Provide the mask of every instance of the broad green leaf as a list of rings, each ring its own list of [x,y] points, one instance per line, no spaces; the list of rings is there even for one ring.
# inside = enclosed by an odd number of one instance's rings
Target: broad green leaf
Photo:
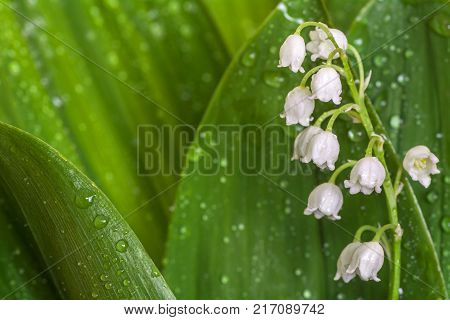
[[[11,219],[7,219],[6,213],[12,209],[11,203],[7,202],[2,189],[0,200],[0,225],[2,225],[2,232],[0,232],[0,264],[2,267],[0,274],[0,297],[4,297],[8,295],[8,299],[58,299],[52,283],[47,274],[35,278],[35,276],[41,272],[43,268],[43,264],[39,263],[40,258],[37,252],[30,242],[23,238],[21,233],[17,230],[21,225],[17,223],[13,224]],[[17,288],[31,279],[34,279],[26,286]]]
[[[276,68],[278,49],[284,39],[297,25],[287,18],[284,11],[276,10],[261,30],[238,55],[228,70],[213,98],[202,124],[206,126],[227,124],[252,125],[266,129],[272,127],[281,134],[276,140],[261,133],[248,142],[243,135],[235,139],[213,138],[218,153],[206,150],[198,157],[188,158],[187,173],[193,176],[181,184],[169,239],[166,275],[176,295],[181,298],[264,298],[269,299],[286,298],[365,298],[387,299],[388,261],[381,272],[382,282],[378,283],[356,280],[347,285],[333,281],[337,257],[361,224],[382,224],[388,221],[383,195],[361,196],[349,196],[346,191],[341,221],[334,223],[327,220],[319,221],[303,215],[308,195],[315,185],[330,177],[312,167],[288,161],[296,133],[292,128],[287,128],[277,115],[281,112],[285,96],[299,81],[299,76]],[[443,298],[447,296],[438,260],[420,209],[407,181],[400,202],[399,212],[405,232],[402,260],[403,275],[402,298]],[[341,143],[340,161],[362,158],[367,141],[364,137],[361,127],[344,118],[335,127]],[[296,19],[326,21],[319,1],[285,1],[288,14]],[[204,158],[212,163],[222,164],[219,175],[211,176],[188,170]],[[238,171],[243,156],[254,159],[257,168],[250,174]],[[191,149],[197,150],[207,135],[199,133]],[[394,170],[397,162],[390,146],[387,154]],[[378,124],[379,132],[384,131],[372,111],[373,120]],[[317,109],[322,111],[330,105],[319,104]],[[230,166],[237,170],[232,174],[226,174]],[[285,161],[280,164],[274,160],[284,157]],[[289,169],[279,173],[279,166]],[[255,59],[247,59],[251,54]]]
[[[32,269],[27,269],[27,276],[31,276],[26,282],[16,284],[17,291],[28,285],[38,276],[49,271],[61,297],[76,299],[114,299],[121,298],[144,299],[172,299],[173,295],[156,267],[135,234],[105,195],[85,176],[68,161],[48,145],[23,131],[0,123],[0,181],[9,202],[18,208],[10,213],[16,215],[21,212],[28,238],[35,247],[32,254],[39,255],[45,266],[37,269],[34,275],[29,273]],[[3,298],[8,298],[11,294],[15,294],[14,289]],[[14,237],[13,230],[9,238]]]
[[[371,1],[351,29],[351,39],[359,43],[368,70],[373,69],[373,74],[369,94],[373,99],[375,108],[388,128],[389,133],[395,147],[402,156],[412,147],[420,144],[428,146],[440,159],[439,168],[443,174],[433,177],[431,186],[426,189],[416,182],[412,183],[438,253],[447,284],[450,285],[449,252],[450,248],[448,203],[450,198],[449,187],[450,135],[448,131],[448,117],[445,116],[447,104],[450,99],[448,74],[450,70],[448,58],[450,40],[447,29],[450,9],[448,3],[428,1],[404,1]],[[411,2],[418,3],[410,6]]]
[[[235,53],[248,38],[254,34],[256,30],[262,22],[275,7],[280,2],[277,0],[201,0],[206,8],[207,8],[223,39],[229,52]]]
[[[138,165],[144,162],[144,155],[137,155],[137,129],[139,125],[186,124],[196,126],[229,58],[207,14],[197,0],[189,1],[182,0],[122,1],[107,0],[33,1],[5,1],[0,4],[0,46],[0,120],[18,127],[37,136],[56,148],[99,185],[123,214],[139,209],[128,221],[157,263],[161,262],[166,237],[169,208],[172,204],[177,179],[176,174],[153,176],[138,176]],[[176,159],[186,143],[175,137],[166,144],[173,146]],[[169,167],[169,157],[162,157],[161,167]]]
[[[353,0],[349,1],[335,0],[323,0],[328,13],[327,17],[329,21],[331,26],[344,30],[348,29],[353,22],[355,18],[359,13],[362,7],[371,0]]]

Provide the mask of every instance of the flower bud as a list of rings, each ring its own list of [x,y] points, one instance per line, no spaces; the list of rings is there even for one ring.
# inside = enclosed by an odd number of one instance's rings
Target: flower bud
[[[314,61],[318,58],[325,60],[327,60],[332,51],[336,48],[335,47],[331,40],[327,37],[326,33],[318,27],[316,27],[315,31],[311,31],[309,34],[311,41],[307,43],[306,48],[311,54],[311,60]],[[339,47],[345,51],[348,45],[347,39],[344,33],[339,30],[335,29],[329,29]],[[338,58],[340,54],[336,54],[333,58],[334,59]]]
[[[322,169],[328,168],[331,171],[335,169],[335,163],[339,157],[340,146],[336,135],[331,132],[326,131],[322,131],[322,132],[314,136],[309,143],[307,152],[305,157],[302,162],[308,163],[312,160],[315,165]]]
[[[312,97],[317,99],[323,102],[328,102],[332,100],[334,104],[338,105],[341,103],[341,99],[340,95],[342,92],[342,86],[338,72],[334,69],[330,67],[325,67],[320,69],[317,73],[312,76],[311,87],[313,93]]]
[[[286,124],[291,125],[299,123],[303,126],[308,126],[311,119],[311,116],[314,110],[314,101],[311,97],[311,91],[307,88],[301,87],[297,87],[288,93],[285,101],[284,110],[285,110],[283,115],[286,119]]]
[[[346,271],[347,274],[352,274],[356,273],[363,281],[375,280],[373,281],[379,282],[380,280],[377,276],[377,274],[380,270],[383,264],[384,260],[384,251],[380,243],[376,241],[362,243],[355,251],[352,256],[351,262],[349,266]]]
[[[405,157],[403,161],[403,167],[408,173],[414,181],[418,181],[426,188],[428,188],[431,182],[431,178],[430,175],[439,174],[440,172],[437,168],[436,164],[440,160],[425,146],[417,146],[412,148],[407,152]]]
[[[292,34],[294,35],[289,35],[281,47],[279,52],[280,58],[278,67],[290,67],[291,71],[296,73],[299,71],[304,72],[304,68],[301,66],[303,62],[306,55],[305,42],[301,36],[297,34]]]
[[[366,195],[370,195],[374,190],[378,193],[382,192],[381,191],[381,187],[384,181],[386,174],[385,170],[383,166],[379,160],[375,157],[366,156],[358,161],[351,171],[350,178],[349,180],[345,180],[344,183],[345,187],[350,189],[350,194],[355,194],[361,192]]]
[[[339,187],[332,183],[323,183],[316,187],[310,194],[308,200],[308,206],[304,212],[305,215],[309,215],[314,214],[315,218],[319,219],[325,216],[332,220],[338,220],[342,218],[338,214],[342,207],[343,203],[343,196],[341,191]]]
[[[311,126],[303,130],[302,130],[296,138],[294,144],[294,150],[292,160],[299,160],[303,162],[307,159],[310,159],[306,161],[307,162],[311,162],[311,157],[307,155],[308,150],[308,146],[312,138],[323,131],[320,127]]]
[[[343,250],[340,255],[337,262],[337,270],[336,274],[334,278],[337,282],[341,277],[345,283],[347,283],[353,279],[356,275],[355,272],[348,273],[347,270],[351,263],[353,255],[357,249],[361,246],[361,242],[355,242],[348,244]]]

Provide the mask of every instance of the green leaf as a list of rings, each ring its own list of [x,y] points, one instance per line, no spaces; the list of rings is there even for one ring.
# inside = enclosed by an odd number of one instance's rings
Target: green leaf
[[[324,3],[328,12],[328,16],[327,16],[331,26],[335,27],[341,30],[347,30],[353,22],[356,17],[359,13],[362,7],[371,0],[353,0],[349,1],[335,0],[323,0],[323,4]]]
[[[280,2],[276,0],[202,0],[203,4],[207,8],[215,23],[229,52],[234,53],[244,44],[249,37],[253,35],[258,27],[267,16],[275,7]],[[230,19],[233,21],[231,24]]]
[[[285,95],[299,82],[299,77],[286,70],[276,69],[278,48],[297,25],[284,17],[286,13],[277,9],[258,34],[234,60],[217,90],[202,125],[256,125],[256,137],[250,140],[243,134],[234,139],[216,139],[217,152],[206,151],[200,159],[194,158],[188,163],[187,172],[193,176],[181,184],[169,239],[166,275],[176,295],[181,298],[251,298],[255,299],[342,298],[387,299],[388,271],[389,267],[387,261],[382,270],[380,283],[355,280],[347,285],[333,281],[337,258],[344,246],[352,240],[353,234],[361,224],[382,224],[388,221],[383,195],[350,197],[346,191],[341,221],[335,223],[327,220],[319,221],[303,215],[308,195],[315,185],[330,177],[314,168],[289,161],[296,132],[276,116],[281,112]],[[420,209],[407,182],[398,210],[405,230],[402,263],[403,272],[402,298],[443,298],[447,296],[438,260]],[[363,128],[348,121],[339,121],[336,129],[341,145],[340,161],[362,158],[367,141],[362,133]],[[319,1],[285,1],[289,16],[297,19],[326,21]],[[190,168],[201,160],[224,164],[216,176],[205,175],[197,171],[190,172]],[[254,170],[249,172],[239,171],[243,155],[254,161]],[[390,148],[387,154],[392,167],[396,164],[394,152]],[[199,133],[192,149],[202,146],[203,135]],[[278,132],[277,139],[267,134],[268,129]],[[319,103],[318,109],[322,111],[328,106]],[[249,62],[248,55],[256,57]]]
[[[419,4],[411,5],[401,1],[389,1],[381,3],[371,1],[351,29],[350,39],[362,44],[360,48],[368,70],[373,70],[371,85],[369,89],[369,96],[374,97],[374,107],[388,127],[390,136],[396,149],[403,155],[412,147],[419,144],[428,146],[440,159],[439,166],[442,174],[433,177],[431,186],[426,189],[416,182],[412,183],[435,245],[448,287],[450,282],[449,252],[450,248],[448,203],[450,199],[449,177],[450,137],[448,130],[448,119],[445,115],[447,103],[450,99],[448,74],[450,70],[450,65],[447,58],[450,40],[445,31],[450,14],[450,5],[429,1],[413,1]],[[389,28],[384,28],[384,24],[389,24]]]
[[[128,221],[156,262],[160,265],[163,255],[170,206],[173,202],[177,178],[176,174],[151,176],[138,175],[138,166],[146,162],[146,155],[137,151],[137,128],[141,125],[186,124],[196,126],[229,59],[225,49],[206,12],[197,0],[189,1],[180,0],[126,1],[103,0],[59,1],[22,1],[3,1],[0,5],[0,42],[0,120],[18,127],[44,140],[63,154],[94,181],[103,190],[122,213],[138,210]],[[166,142],[173,146],[175,159],[181,158],[182,149],[187,143],[177,136]],[[170,157],[162,157],[161,167],[180,166],[169,162]],[[157,195],[153,202],[146,202]]]
[[[33,250],[45,264],[34,277],[49,271],[60,295],[65,298],[78,299],[115,299],[122,298],[145,299],[172,299],[173,295],[137,237],[108,199],[94,184],[67,160],[45,143],[22,131],[4,124],[0,124],[0,181],[9,202],[18,207],[14,214],[22,213],[28,238],[32,241],[38,250]],[[33,281],[33,276],[27,282],[17,283],[17,290]],[[12,291],[3,298],[7,298],[16,291]],[[46,293],[40,293],[41,298]]]

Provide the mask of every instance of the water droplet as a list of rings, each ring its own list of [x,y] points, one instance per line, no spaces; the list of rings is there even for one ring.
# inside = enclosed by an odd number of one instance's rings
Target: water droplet
[[[388,60],[386,56],[382,55],[378,55],[374,57],[374,63],[377,67],[381,67],[385,65],[387,61]]]
[[[409,81],[409,77],[408,76],[403,74],[399,74],[397,77],[397,79],[398,83],[403,84],[404,84]]]
[[[345,298],[345,294],[341,293],[338,293],[337,295],[337,299],[340,300],[346,299]]]
[[[433,17],[430,22],[430,26],[434,32],[435,31],[438,34],[443,36],[448,37],[450,36],[450,15],[446,12],[443,9],[442,12],[436,13]]]
[[[100,280],[104,282],[108,280],[108,275],[104,274],[103,274],[101,275],[100,276]]]
[[[294,271],[294,275],[297,276],[301,276],[302,274],[302,270],[300,268],[296,268]]]
[[[152,271],[151,276],[153,278],[159,277],[160,275],[160,274],[157,270],[153,270],[155,271]]]
[[[221,176],[219,180],[220,180],[221,183],[226,183],[226,179],[227,181],[226,177],[222,176]]]
[[[275,88],[279,88],[285,81],[285,79],[283,75],[276,71],[268,71],[264,73],[264,82],[269,86]]]
[[[390,118],[390,125],[391,127],[396,129],[399,128],[402,123],[402,119],[397,115],[395,115]]]
[[[124,287],[125,286],[129,286],[130,282],[131,283],[129,279],[124,279],[123,282]]]
[[[17,75],[19,74],[21,69],[19,63],[15,61],[14,61],[9,64],[9,70],[12,75]]]
[[[450,184],[450,176],[445,176],[444,178],[444,182],[447,184]]]
[[[427,201],[431,203],[434,203],[438,198],[438,194],[436,192],[432,191],[430,192],[426,195],[426,197]]]
[[[75,202],[76,206],[82,209],[84,209],[88,208],[93,204],[96,194],[90,190],[85,188],[82,188],[77,191],[77,193],[75,197]]]
[[[221,283],[225,285],[225,284],[229,283],[229,277],[225,275],[224,274],[221,278]]]
[[[409,58],[413,57],[414,53],[414,51],[410,49],[407,49],[404,54],[405,58],[409,59]]]
[[[311,293],[310,291],[306,289],[306,290],[303,291],[303,294],[304,298],[308,299],[311,298]]]
[[[450,233],[450,217],[443,217],[441,221],[441,225],[442,229],[443,230],[447,233]]]
[[[358,142],[362,140],[364,136],[364,131],[359,128],[351,128],[348,132],[348,136],[350,140],[354,142]]]
[[[98,299],[98,293],[96,292],[92,292],[91,294],[92,298],[96,299],[97,297]]]
[[[126,240],[122,239],[118,241],[117,242],[115,246],[115,247],[117,251],[123,253],[127,251],[128,247],[128,242]]]
[[[242,64],[247,67],[250,67],[254,65],[256,58],[256,53],[253,51],[247,51],[243,56],[241,60]]]
[[[109,221],[109,218],[105,216],[100,214],[101,215],[97,215],[94,220],[94,225],[96,229],[100,229],[105,228]]]
[[[113,287],[112,283],[108,282],[110,283],[106,283],[104,286],[107,290],[111,289]]]

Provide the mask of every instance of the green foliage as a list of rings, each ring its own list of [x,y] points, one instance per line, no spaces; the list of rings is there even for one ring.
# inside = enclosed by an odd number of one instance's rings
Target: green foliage
[[[450,279],[449,166],[450,135],[446,113],[449,97],[448,27],[449,7],[445,1],[413,0],[285,0],[279,6],[276,0],[157,0],[133,1],[101,0],[34,1],[19,0],[0,3],[0,122],[0,149],[0,296],[10,299],[91,298],[163,299],[174,298],[157,269],[165,261],[170,286],[178,298],[343,298],[386,299],[389,265],[383,266],[381,283],[367,283],[355,280],[347,286],[333,281],[337,256],[361,223],[386,223],[384,196],[345,196],[341,222],[333,223],[302,216],[309,191],[329,176],[295,162],[275,163],[278,156],[291,154],[292,143],[298,131],[278,118],[287,92],[300,81],[299,76],[277,68],[279,46],[300,20],[321,20],[349,32],[348,37],[362,53],[367,70],[373,70],[369,96],[372,100],[371,115],[381,133],[384,125],[390,137],[388,160],[394,172],[406,150],[417,144],[427,144],[440,159],[441,176],[434,177],[430,190],[406,181],[400,201],[400,218],[405,231],[402,252],[402,298],[446,298],[444,279]],[[139,153],[136,128],[141,125],[189,125],[195,127],[202,122],[188,155],[184,176],[142,176],[135,174],[146,158]],[[362,128],[343,117],[336,126],[342,148],[340,160],[361,158],[367,140],[361,137]],[[208,125],[256,125],[262,130],[253,140],[226,140],[216,134]],[[221,168],[218,175],[204,176],[190,169],[208,155],[211,145],[220,150],[214,161]],[[249,175],[227,173],[241,162],[239,153],[251,158],[266,171],[253,170]],[[174,158],[182,159],[189,141],[175,134],[164,148],[172,148]],[[279,141],[262,136],[263,129],[278,132]],[[281,175],[273,164],[289,167],[287,173]],[[160,166],[169,166],[170,158],[163,158]],[[320,103],[318,112],[330,107]],[[177,196],[175,213],[170,211]],[[223,77],[232,55],[233,60]]]
[[[38,276],[49,271],[61,297],[75,299],[117,299],[121,298],[136,299],[169,299],[174,297],[164,280],[134,233],[111,203],[99,189],[70,163],[49,146],[30,135],[12,127],[0,124],[0,165],[2,169],[2,178],[5,193],[11,203],[17,203],[23,215],[21,220],[24,227],[22,231],[34,244],[34,251],[40,254],[46,267],[35,274]],[[43,292],[39,291],[36,296],[25,296],[29,298],[42,298],[47,297],[45,286]],[[19,243],[18,251],[25,246],[12,235],[10,239]],[[13,280],[24,280],[19,271],[19,276],[13,275]],[[27,282],[16,283],[19,289],[29,284]],[[16,291],[2,293],[7,298]],[[34,276],[28,281],[35,280]]]
[[[218,176],[206,177],[194,172],[192,177],[181,185],[169,240],[168,264],[166,274],[176,295],[182,298],[255,298],[273,299],[282,298],[386,298],[387,272],[385,265],[381,283],[364,283],[357,280],[347,286],[333,281],[337,257],[359,225],[366,223],[384,224],[387,218],[383,195],[344,197],[343,220],[336,223],[315,220],[302,214],[308,194],[317,183],[324,181],[325,175],[310,167],[295,174],[289,173],[273,175],[257,172],[250,176],[238,173],[227,177],[223,169],[221,173],[227,180],[221,184]],[[217,90],[202,124],[253,124],[263,127],[270,123],[283,124],[277,115],[281,110],[285,94],[299,81],[298,76],[276,68],[278,47],[295,26],[285,13],[277,9],[260,32],[234,60]],[[445,298],[447,294],[438,260],[420,208],[408,182],[405,180],[405,190],[400,200],[399,213],[405,233],[402,261],[402,297],[407,299],[420,298]],[[286,153],[293,141],[294,136],[288,129],[284,134],[290,138],[274,142],[266,138],[248,142],[243,139],[230,141],[218,140],[219,157],[230,159],[227,163],[236,167],[239,159],[225,153],[235,149],[267,164],[280,153]],[[341,122],[337,130],[341,146],[340,161],[362,158],[367,140],[360,138],[362,128],[349,122]],[[286,1],[289,16],[309,20],[325,20],[319,1],[300,1]],[[372,8],[366,8],[359,18],[363,25],[377,27],[381,42],[372,42],[376,47],[390,39],[375,22],[387,13],[379,10],[391,7],[375,1]],[[366,43],[367,29],[355,36],[358,31],[355,26],[353,39]],[[398,163],[391,147],[388,154],[394,173]],[[371,112],[380,132],[384,131],[375,114]],[[246,63],[248,55],[255,55],[252,63]],[[269,155],[262,150],[272,150]]]

